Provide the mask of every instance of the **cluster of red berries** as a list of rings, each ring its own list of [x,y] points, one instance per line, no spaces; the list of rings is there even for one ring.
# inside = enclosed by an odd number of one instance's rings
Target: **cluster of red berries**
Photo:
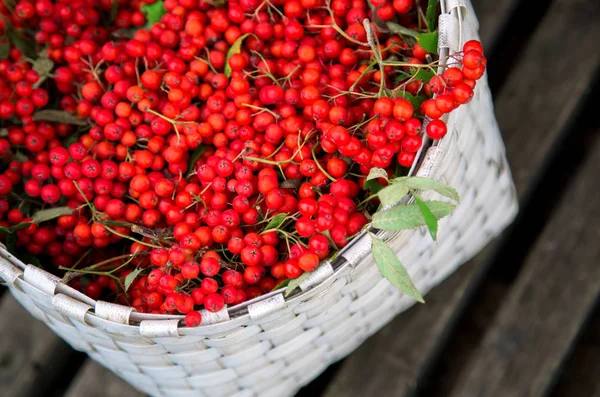
[[[447,134],[441,116],[472,99],[475,82],[485,71],[485,58],[479,42],[468,42],[462,51],[462,68],[450,67],[440,76],[415,73],[420,69],[432,69],[430,55],[410,38],[387,34],[372,26],[378,44],[362,23],[373,15],[367,0],[232,0],[219,8],[204,0],[165,0],[162,20],[146,28],[140,1],[18,1],[13,10],[0,6],[6,21],[0,30],[35,29],[35,43],[55,65],[43,88],[33,88],[40,77],[18,47],[12,45],[7,59],[0,62],[0,119],[9,119],[0,140],[0,159],[6,160],[0,176],[0,225],[16,235],[16,249],[50,257],[53,264],[83,274],[70,284],[95,299],[102,298],[128,304],[141,312],[186,314],[186,324],[193,327],[201,322],[200,308],[215,312],[272,290],[277,284],[315,269],[319,262],[344,245],[369,222],[365,213],[373,209],[365,177],[373,166],[383,168],[391,175],[412,165],[422,144],[422,126],[425,115],[430,119],[425,132],[435,140]],[[410,27],[418,26],[413,0],[371,1],[381,21],[397,18]],[[79,123],[34,121],[35,109],[48,105],[48,91],[57,97],[55,105]],[[51,206],[68,206],[74,211],[42,224],[30,223],[33,211]],[[376,54],[384,66],[381,70],[370,61]],[[102,24],[113,13],[110,27]]]
[[[14,116],[21,118],[30,118],[36,110],[45,107],[49,101],[49,97],[48,92],[41,88],[35,86],[40,79],[39,74],[34,70],[32,70],[30,64],[7,59],[0,61],[0,119],[7,120]],[[14,50],[13,55],[20,56],[18,50]]]
[[[394,0],[390,1],[386,0],[370,0],[371,4],[376,8],[377,17],[385,21],[389,21],[395,18],[399,18],[403,26],[413,28],[415,24],[416,19],[411,17],[409,14],[415,9],[415,0]]]

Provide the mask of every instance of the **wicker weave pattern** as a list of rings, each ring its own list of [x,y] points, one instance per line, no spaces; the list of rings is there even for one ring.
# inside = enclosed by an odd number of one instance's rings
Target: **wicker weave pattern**
[[[8,285],[15,298],[32,314],[78,350],[83,351],[139,389],[153,396],[177,397],[262,396],[288,396],[316,377],[331,363],[344,357],[398,314],[415,303],[383,279],[369,254],[369,236],[364,236],[341,254],[346,263],[333,273],[331,263],[321,264],[321,277],[303,285],[303,292],[285,300],[278,292],[237,310],[224,311],[210,317],[211,324],[192,329],[178,326],[177,319],[155,321],[156,316],[143,316],[128,309],[92,300],[36,269],[25,265],[0,248],[0,276]],[[453,214],[440,222],[439,240],[434,244],[425,229],[385,235],[423,294],[453,272],[458,266],[471,257],[512,220],[517,211],[516,196],[499,131],[495,119],[489,90],[485,78],[478,83],[474,100],[453,112],[448,121],[449,133],[438,146],[430,148],[417,174],[433,177],[456,188],[462,197],[461,204]],[[451,52],[456,52],[461,41],[477,37],[477,21],[467,0],[448,0],[442,4],[453,20],[446,25],[456,26],[445,40]],[[424,197],[443,199],[434,193]]]

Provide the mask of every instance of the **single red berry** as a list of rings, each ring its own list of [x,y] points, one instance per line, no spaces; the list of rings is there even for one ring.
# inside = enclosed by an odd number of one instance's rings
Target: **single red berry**
[[[486,67],[486,60],[482,53],[476,50],[469,50],[464,53],[463,58],[463,64],[465,68],[470,69],[477,69],[481,67]]]
[[[471,51],[469,50],[474,50],[482,54],[484,53],[484,51],[481,42],[477,40],[471,40],[466,42],[463,46],[463,51],[466,52]]]
[[[402,166],[403,167],[410,168],[412,165],[415,159],[416,155],[415,153],[406,151],[403,151],[399,153],[398,158],[398,164]]]
[[[181,273],[185,279],[194,279],[198,276],[200,272],[200,268],[197,262],[184,262],[180,267]]]
[[[420,148],[422,144],[422,139],[421,137],[417,135],[418,136],[406,136],[402,139],[401,144],[402,144],[402,148],[404,151],[413,152],[417,152]]]
[[[404,99],[397,99],[394,106],[393,113],[395,118],[401,121],[405,121],[411,118],[413,114],[413,109],[412,104],[408,101]]]
[[[447,128],[446,123],[441,120],[437,119],[438,120],[433,120],[429,122],[426,128],[426,133],[431,139],[438,140],[444,137],[447,132]]]
[[[473,89],[467,84],[463,82],[460,82],[455,85],[452,90],[452,95],[455,101],[460,104],[465,104],[471,101],[474,95]]]
[[[202,321],[202,317],[200,313],[197,311],[191,311],[186,314],[185,318],[185,322],[186,326],[191,327],[196,327],[200,325]]]
[[[312,272],[319,264],[319,257],[316,253],[309,252],[304,254],[298,259],[298,265],[303,271],[308,272]]]
[[[212,312],[217,312],[223,309],[223,308],[225,304],[224,299],[221,294],[215,293],[211,293],[207,295],[206,295],[204,299],[204,305],[207,311]]]

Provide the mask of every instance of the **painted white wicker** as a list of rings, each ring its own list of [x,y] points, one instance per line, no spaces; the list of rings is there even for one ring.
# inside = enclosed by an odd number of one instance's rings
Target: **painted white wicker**
[[[302,291],[286,298],[278,291],[217,313],[203,313],[203,326],[189,329],[179,323],[181,316],[161,316],[136,313],[133,309],[88,298],[43,270],[24,264],[0,246],[0,275],[16,299],[34,316],[45,323],[73,347],[86,353],[140,390],[154,396],[182,397],[257,396],[289,396],[320,374],[327,366],[347,355],[400,312],[415,302],[399,292],[381,276],[370,254],[370,236],[361,234],[334,261],[322,263],[314,275],[302,284]],[[462,197],[461,204],[452,215],[440,221],[439,240],[434,243],[424,229],[384,235],[406,267],[423,295],[477,252],[513,219],[517,211],[516,196],[501,137],[495,119],[490,94],[485,77],[478,82],[473,102],[452,112],[448,120],[449,133],[443,140],[425,151],[420,166],[413,170],[417,175],[433,177],[456,188]],[[442,2],[439,45],[441,54],[456,53],[464,41],[477,37],[478,23],[469,0],[446,0]],[[434,193],[426,198],[442,199]]]

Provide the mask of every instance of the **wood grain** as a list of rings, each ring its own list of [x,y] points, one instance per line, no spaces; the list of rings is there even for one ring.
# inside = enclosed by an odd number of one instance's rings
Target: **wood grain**
[[[593,221],[600,218],[600,195],[590,194],[589,187],[597,182],[597,173],[600,168],[600,141],[598,141],[585,164],[570,186],[570,194],[564,197],[559,208],[546,227],[505,299],[497,316],[490,326],[481,346],[449,396],[542,396],[549,392],[572,345],[600,295],[600,247],[597,243],[600,238],[600,223]]]
[[[146,394],[139,392],[127,383],[108,370],[92,360],[88,359],[78,372],[74,380],[65,394],[65,397],[79,397],[83,396],[88,397],[142,397]]]
[[[578,115],[578,111],[585,101],[600,67],[600,53],[597,49],[600,35],[600,24],[596,23],[600,15],[600,2],[593,0],[556,0],[525,49],[522,57],[496,99],[496,111],[501,129],[504,135],[509,161],[513,169],[513,175],[518,191],[523,192],[532,187],[530,180],[532,171],[553,160],[549,155],[556,143],[555,137],[571,125]],[[523,153],[526,153],[526,163],[522,164]]]
[[[502,39],[501,34],[512,14],[518,5],[523,0],[498,0],[494,1],[484,0],[471,0],[478,18],[480,27],[480,32],[481,41],[487,53],[491,53],[496,47],[497,42]]]
[[[551,397],[570,397],[575,396],[600,397],[600,358],[600,313],[598,307],[592,315],[592,322],[582,337],[572,357],[566,364],[566,370]]]
[[[3,295],[0,305],[0,328],[1,332],[0,345],[0,395],[17,397],[40,396],[51,381],[61,374],[61,370],[71,357],[72,349],[48,328],[28,313],[9,293]]]
[[[553,158],[552,152],[560,145],[579,109],[589,93],[588,89],[600,65],[600,53],[595,49],[600,32],[600,25],[592,23],[598,18],[599,3],[592,0],[562,1],[555,2],[528,44],[495,101],[497,117],[504,137],[511,166],[521,201],[528,196],[548,164]],[[474,287],[481,273],[488,272],[484,265],[485,256],[479,256],[458,270],[454,276],[462,281],[451,288],[443,283],[428,295],[444,303],[439,305],[425,304],[399,316],[379,333],[371,338],[345,361],[325,393],[326,397],[346,397],[390,393],[400,395],[415,390],[444,341],[444,337],[462,308],[465,289]],[[578,58],[577,65],[571,63]],[[587,54],[582,60],[580,54]]]

